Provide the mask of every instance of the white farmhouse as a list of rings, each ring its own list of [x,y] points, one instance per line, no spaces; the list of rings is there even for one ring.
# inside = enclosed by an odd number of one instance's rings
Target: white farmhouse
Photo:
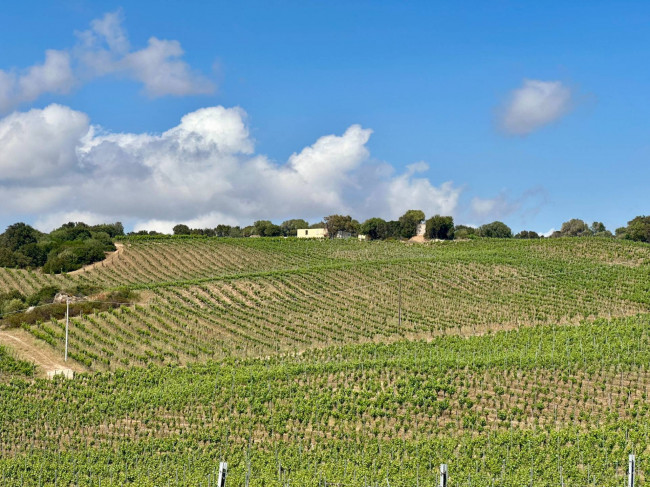
[[[297,229],[297,237],[300,238],[327,238],[327,230],[324,228],[313,228],[311,229]]]

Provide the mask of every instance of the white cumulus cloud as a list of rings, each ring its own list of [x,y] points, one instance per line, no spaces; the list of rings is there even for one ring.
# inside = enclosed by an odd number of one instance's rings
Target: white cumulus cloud
[[[88,117],[84,114],[59,105],[51,105],[44,109],[34,109],[24,113],[14,113],[0,120],[0,181],[13,181],[22,180],[26,181],[43,180],[43,178],[54,178],[76,168],[78,162],[76,150],[81,144],[81,138],[88,133],[89,127]]]
[[[559,119],[571,109],[572,95],[571,90],[559,81],[524,80],[523,86],[513,91],[502,110],[500,122],[501,126],[505,132],[515,135],[526,135]]]
[[[437,187],[431,184],[428,178],[415,177],[415,174],[426,171],[429,166],[425,163],[420,162],[407,167],[407,171],[391,180],[387,185],[386,195],[388,207],[388,213],[391,218],[395,219],[410,209],[422,209],[428,217],[436,214],[453,215],[456,209],[461,190],[454,186],[452,182],[446,182]],[[378,194],[377,199],[382,198]]]
[[[70,56],[67,52],[56,50],[46,50],[43,64],[36,64],[24,70],[15,70],[6,71],[0,70],[0,112],[4,112],[17,105],[35,100],[44,93],[56,93],[63,94],[68,92],[76,85],[76,80],[72,70]]]
[[[155,37],[150,38],[146,47],[138,50],[132,50],[127,34],[123,26],[122,12],[118,10],[93,21],[89,30],[78,33],[79,42],[74,51],[89,76],[103,76],[109,74],[115,74],[142,82],[146,93],[153,97],[168,95],[183,95],[213,93],[215,85],[204,76],[192,70],[188,64],[181,59],[184,52],[178,40],[162,40]]]
[[[212,93],[215,89],[214,83],[203,75],[195,71],[182,59],[184,52],[178,40],[167,40],[151,37],[146,46],[140,49],[133,49],[123,26],[122,11],[115,11],[93,21],[89,30],[77,33],[78,43],[67,50],[46,49],[44,61],[25,68],[0,69],[0,112],[7,112],[24,103],[31,102],[46,93],[66,94],[76,87],[94,78],[110,75],[131,79],[142,83],[146,94],[152,97],[171,95],[177,96]]]
[[[202,227],[220,224],[247,224],[256,219],[279,220],[300,217],[315,220],[332,213],[349,213],[361,219],[371,216],[397,217],[408,209],[419,208],[430,214],[455,212],[460,190],[450,182],[435,185],[421,174],[428,167],[423,163],[415,164],[399,175],[390,165],[372,162],[367,145],[372,130],[353,124],[342,135],[326,135],[290,156],[287,162],[279,164],[256,152],[246,122],[247,115],[242,108],[208,107],[185,115],[178,125],[160,134],[108,133],[90,124],[86,114],[58,105],[51,105],[44,109],[12,114],[0,120],[0,144],[7,149],[0,156],[0,199],[9,202],[0,208],[0,215],[33,214],[40,228],[47,230],[59,223],[78,218],[92,222],[119,220],[133,224],[136,229],[148,228],[169,231],[174,224],[181,222]]]

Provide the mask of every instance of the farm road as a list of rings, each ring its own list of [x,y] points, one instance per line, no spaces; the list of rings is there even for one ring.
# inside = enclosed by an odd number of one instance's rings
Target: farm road
[[[23,329],[12,329],[10,330],[0,330],[0,345],[4,345],[11,349],[18,358],[34,363],[39,367],[38,375],[46,376],[47,372],[57,370],[68,368],[78,372],[83,372],[84,368],[70,359],[65,363],[63,356],[43,342],[36,339]]]
[[[70,275],[77,275],[82,274],[91,270],[97,267],[102,267],[109,264],[112,264],[114,260],[119,258],[119,256],[124,250],[124,244],[120,243],[115,243],[116,251],[112,252],[107,252],[104,260],[93,263],[83,267],[77,270],[67,273]]]

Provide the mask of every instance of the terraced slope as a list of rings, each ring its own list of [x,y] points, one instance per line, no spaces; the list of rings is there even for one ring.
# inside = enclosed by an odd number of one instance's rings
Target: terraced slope
[[[113,373],[80,376],[71,381],[0,384],[0,477],[3,485],[163,485],[186,486],[213,485],[218,461],[226,458],[230,464],[229,484],[259,486],[386,485],[397,486],[436,485],[438,463],[449,463],[452,486],[618,486],[623,485],[627,455],[636,452],[639,468],[637,485],[646,485],[650,458],[648,386],[650,382],[650,316],[603,320],[571,326],[538,326],[468,338],[446,336],[427,341],[400,341],[390,345],[364,344],[316,350],[293,356],[177,366],[134,368]]]
[[[92,370],[109,370],[132,365],[180,363],[228,357],[254,357],[338,344],[434,337],[443,334],[474,334],[529,325],[575,323],[583,318],[626,316],[650,310],[650,246],[610,240],[476,241],[417,245],[394,242],[367,243],[352,241],[315,242],[292,239],[166,239],[127,242],[124,252],[109,267],[97,267],[87,274],[57,278],[77,283],[81,279],[107,288],[125,284],[140,291],[144,301],[135,306],[72,319],[70,347],[73,358]],[[64,322],[57,321],[26,327],[36,337],[63,352]]]

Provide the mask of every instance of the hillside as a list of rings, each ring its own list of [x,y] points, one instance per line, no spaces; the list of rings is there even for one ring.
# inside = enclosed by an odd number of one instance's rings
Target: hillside
[[[470,338],[441,337],[428,342],[404,341],[389,345],[354,345],[284,357],[165,367],[134,368],[113,374],[86,375],[71,381],[1,384],[0,429],[3,451],[0,472],[16,486],[22,475],[87,485],[208,485],[221,458],[229,460],[232,485],[243,485],[247,476],[251,485],[367,485],[434,485],[438,463],[450,463],[452,485],[509,486],[558,484],[561,475],[565,485],[621,486],[628,452],[636,452],[642,470],[649,458],[647,389],[650,378],[650,322],[648,316],[584,323],[578,326],[540,326]]]
[[[123,251],[110,261],[76,275],[53,276],[3,269],[0,277],[5,289],[36,289],[39,284],[52,283],[65,288],[80,284],[109,289],[124,285],[140,292],[141,302],[137,305],[72,319],[70,346],[73,358],[93,371],[153,363],[181,363],[234,356],[252,357],[337,344],[434,337],[443,334],[474,334],[529,325],[575,323],[582,318],[626,316],[650,310],[650,246],[604,239],[494,240],[416,244],[398,242],[312,241],[290,239],[168,239],[125,240]],[[60,320],[27,327],[33,335],[63,352],[64,322]],[[401,300],[401,326],[398,321]]]
[[[628,453],[637,453],[640,485],[645,485],[650,454],[647,389],[650,382],[650,245],[608,239],[480,240],[418,244],[398,242],[314,241],[283,239],[132,238],[108,261],[72,275],[49,276],[35,272],[0,269],[0,289],[31,293],[46,284],[113,290],[123,286],[138,293],[139,303],[71,319],[70,352],[78,367],[92,372],[67,380],[30,380],[33,371],[0,348],[0,374],[12,373],[0,386],[0,485],[214,485],[219,459],[230,462],[229,485],[273,486],[296,485],[436,485],[438,463],[449,462],[452,486],[622,485]],[[24,327],[35,343],[53,354],[63,354],[64,321],[53,320]]]

